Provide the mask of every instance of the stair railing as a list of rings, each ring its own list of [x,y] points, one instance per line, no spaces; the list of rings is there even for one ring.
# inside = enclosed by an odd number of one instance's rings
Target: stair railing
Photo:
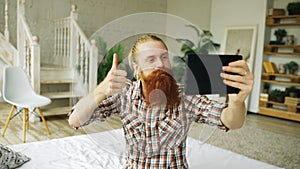
[[[29,77],[33,88],[37,93],[40,93],[40,46],[38,42],[38,38],[37,36],[33,36],[30,29],[28,25],[28,23],[25,17],[25,0],[18,0],[17,19],[17,46],[19,53],[19,62],[17,65],[21,66],[25,71]]]
[[[5,22],[4,29],[4,34],[0,33],[0,60],[6,65],[15,65],[18,61],[18,52],[16,48],[10,43],[9,38],[8,21],[8,16],[9,18],[8,11],[9,1],[7,0],[5,0],[4,13],[4,18]]]
[[[86,92],[92,91],[97,84],[97,61],[98,49],[96,46],[96,41],[94,40],[89,41],[85,34],[80,27],[77,22],[78,15],[76,11],[76,6],[72,4],[72,8],[70,16],[65,18],[61,18],[54,20],[55,29],[55,33],[54,40],[55,41],[54,48],[54,58],[56,64],[60,64],[66,67],[75,68],[76,72],[81,82],[85,88]]]

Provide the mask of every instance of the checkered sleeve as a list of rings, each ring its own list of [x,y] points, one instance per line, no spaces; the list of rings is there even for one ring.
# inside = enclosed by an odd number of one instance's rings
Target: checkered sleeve
[[[121,94],[115,94],[113,95],[108,97],[98,104],[98,107],[94,110],[92,115],[91,116],[82,126],[88,125],[96,120],[105,121],[107,117],[108,117],[112,114],[121,112],[120,111],[121,98]]]
[[[190,119],[191,119],[196,122],[200,123],[204,123],[210,125],[216,126],[221,129],[227,131],[230,129],[224,125],[221,120],[221,118],[222,110],[228,106],[226,103],[221,103],[213,100],[209,100],[205,95],[186,95],[184,98],[184,107],[187,112],[188,112]]]

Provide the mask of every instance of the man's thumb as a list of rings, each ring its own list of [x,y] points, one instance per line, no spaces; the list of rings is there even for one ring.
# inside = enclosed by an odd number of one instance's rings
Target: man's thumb
[[[112,69],[117,69],[118,65],[118,55],[115,53],[114,52],[113,57]]]

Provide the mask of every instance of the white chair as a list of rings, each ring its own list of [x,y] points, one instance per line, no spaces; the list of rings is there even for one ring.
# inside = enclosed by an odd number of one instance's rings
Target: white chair
[[[51,100],[48,98],[40,95],[35,92],[32,87],[27,76],[24,71],[20,67],[14,66],[8,66],[4,67],[3,76],[3,86],[2,90],[3,100],[8,103],[12,105],[11,110],[5,124],[2,134],[3,137],[9,124],[11,119],[23,111],[23,141],[26,142],[26,129],[29,128],[29,111],[35,112],[36,108],[37,109],[47,131],[49,135],[50,133],[49,129],[40,107],[45,106],[51,103]],[[15,108],[17,109],[16,113],[13,115]]]

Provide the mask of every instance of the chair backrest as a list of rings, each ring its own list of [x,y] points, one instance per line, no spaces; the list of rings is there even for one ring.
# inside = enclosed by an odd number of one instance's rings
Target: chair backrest
[[[21,67],[13,66],[7,66],[4,68],[3,75],[3,86],[2,90],[3,98],[5,101],[12,101],[16,99],[20,98],[29,94],[36,94],[33,89],[29,81],[28,77]]]

